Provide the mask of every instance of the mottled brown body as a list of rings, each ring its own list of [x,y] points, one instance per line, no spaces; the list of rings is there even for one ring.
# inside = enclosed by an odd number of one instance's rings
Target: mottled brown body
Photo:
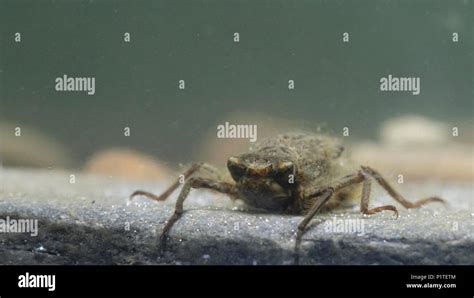
[[[232,179],[228,179],[213,167],[202,163],[191,166],[184,174],[186,179],[176,203],[175,211],[164,228],[160,238],[162,249],[170,229],[183,213],[183,204],[192,188],[205,188],[227,194],[232,200],[241,199],[249,206],[274,213],[287,214],[299,214],[305,216],[298,226],[295,244],[295,263],[298,263],[299,247],[304,230],[313,217],[320,211],[336,208],[349,199],[360,198],[360,213],[371,215],[383,211],[392,211],[398,216],[397,208],[390,204],[369,209],[371,181],[374,180],[389,193],[392,198],[407,208],[415,208],[431,202],[445,202],[440,197],[431,197],[413,202],[408,201],[401,195],[376,171],[368,167],[361,166],[359,170],[353,167],[346,155],[343,147],[338,139],[327,136],[308,133],[287,133],[263,140],[255,145],[249,152],[228,159],[227,166]],[[165,200],[180,184],[178,180],[159,196],[143,191],[136,191],[130,196],[142,195],[157,201]]]
[[[236,199],[241,199],[249,206],[274,212],[296,214],[305,214],[314,204],[316,197],[309,197],[304,195],[318,188],[323,188],[347,174],[354,172],[354,168],[350,163],[349,159],[340,140],[328,136],[303,133],[289,133],[266,139],[258,143],[252,148],[250,153],[245,153],[229,159],[228,168],[236,184],[238,190]],[[353,186],[335,192],[331,199],[325,206],[325,210],[333,209],[342,205],[341,203],[350,198],[355,189],[361,187]]]

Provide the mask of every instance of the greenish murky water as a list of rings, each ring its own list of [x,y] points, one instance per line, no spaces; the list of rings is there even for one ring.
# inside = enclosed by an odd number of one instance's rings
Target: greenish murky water
[[[321,127],[326,131],[339,133],[345,125],[352,129],[351,138],[374,137],[383,120],[408,114],[415,114],[453,123],[465,130],[472,125],[473,102],[474,36],[473,1],[187,1],[7,1],[1,0],[1,120],[14,126],[31,127],[54,138],[70,151],[77,166],[97,150],[110,147],[127,147],[146,152],[172,163],[194,160],[205,135],[214,134],[217,125],[251,113],[254,119],[266,119],[266,125],[285,130],[286,122],[309,131]],[[381,92],[380,79],[389,75],[419,78],[419,95],[410,92]],[[95,93],[56,91],[56,79],[65,74],[72,77],[95,77]],[[124,138],[124,127],[131,127],[131,137]],[[185,80],[185,90],[179,89],[179,80]],[[21,42],[15,42],[16,33],[21,33]],[[125,41],[124,33],[130,33],[130,42]],[[344,32],[348,33],[348,42],[343,42]],[[290,80],[294,81],[294,89],[289,89]],[[453,33],[457,34],[458,42],[453,42]]]

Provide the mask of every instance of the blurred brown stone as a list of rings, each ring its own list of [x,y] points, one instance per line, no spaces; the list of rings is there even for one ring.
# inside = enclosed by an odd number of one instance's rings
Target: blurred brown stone
[[[427,180],[431,179],[469,182],[474,180],[474,160],[472,147],[466,146],[456,146],[441,148],[411,148],[408,150],[405,148],[392,148],[368,143],[354,146],[352,150],[354,160],[363,165],[368,165],[380,170],[381,172],[395,175],[402,174],[405,179]]]
[[[169,171],[167,167],[150,156],[133,150],[121,148],[113,148],[101,151],[100,151],[93,155],[87,162],[84,168],[84,172],[109,176],[141,181],[159,180],[167,177]]]
[[[69,148],[48,134],[33,127],[17,123],[2,122],[0,125],[0,161],[3,166],[17,167],[46,168],[68,168],[76,164],[71,156]],[[14,135],[17,127],[21,129],[21,136]]]
[[[469,182],[474,180],[474,145],[468,135],[460,141],[459,137],[453,137],[452,129],[454,125],[425,117],[413,115],[408,115],[387,120],[380,129],[381,142],[377,143],[369,142],[362,142],[351,146],[354,160],[361,164],[372,166],[389,175],[397,175],[402,174],[404,178],[416,180],[427,180],[431,179]]]

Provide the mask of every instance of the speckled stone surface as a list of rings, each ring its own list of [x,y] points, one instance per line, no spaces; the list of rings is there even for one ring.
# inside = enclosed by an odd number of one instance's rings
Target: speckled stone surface
[[[166,221],[173,212],[173,207],[178,191],[167,202],[154,202],[141,197],[129,204],[127,198],[136,188],[160,193],[168,183],[164,181],[156,183],[134,183],[108,178],[68,172],[8,169],[0,169],[0,218],[37,219],[39,228],[36,238],[27,233],[0,233],[0,264],[229,264],[292,264],[295,230],[302,217],[247,212],[240,204],[232,204],[225,196],[201,190],[192,191],[185,205],[186,212],[171,231],[166,251],[160,255],[157,249],[157,238]],[[417,185],[397,185],[398,189],[408,198],[412,200],[433,195],[444,197],[449,203],[448,208],[438,203],[415,210],[407,210],[392,200],[377,187],[373,187],[373,198],[370,205],[393,204],[399,208],[400,217],[395,220],[390,212],[367,217],[360,214],[357,206],[337,212],[319,215],[312,223],[309,231],[304,235],[300,255],[300,264],[474,264],[474,198],[472,184],[448,184],[431,182]],[[70,174],[75,174],[75,184],[70,184]]]

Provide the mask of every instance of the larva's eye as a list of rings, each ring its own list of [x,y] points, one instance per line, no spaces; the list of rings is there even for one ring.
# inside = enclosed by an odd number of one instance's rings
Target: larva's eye
[[[282,162],[278,163],[277,171],[283,173],[294,172],[294,163],[289,161],[285,162]]]
[[[246,172],[246,168],[244,164],[236,157],[231,157],[228,159],[227,166],[229,171],[233,179],[236,181],[240,180],[245,174]]]

